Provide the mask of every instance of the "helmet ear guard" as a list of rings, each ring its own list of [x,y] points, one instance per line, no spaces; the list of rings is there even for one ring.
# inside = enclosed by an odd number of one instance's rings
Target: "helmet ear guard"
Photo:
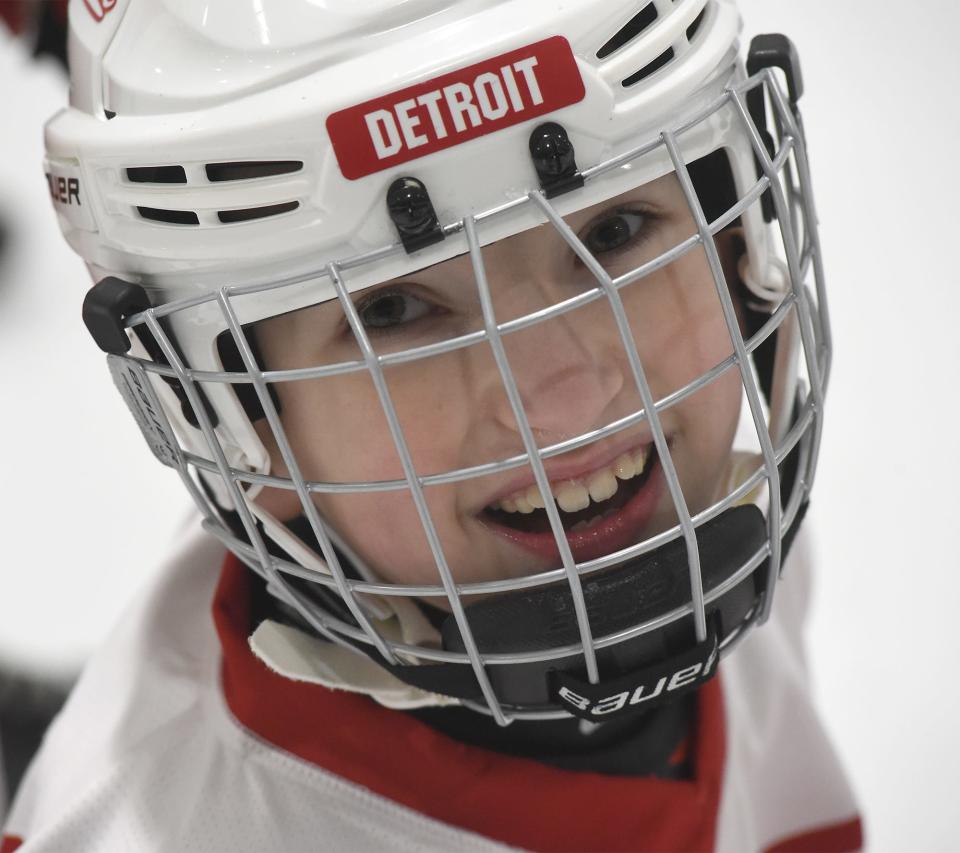
[[[233,336],[228,329],[218,335],[216,339],[216,349],[223,371],[241,374],[246,372],[246,367]],[[259,398],[252,384],[235,384],[231,387],[251,424],[265,419],[266,415]],[[247,324],[242,330],[248,346],[257,363],[263,366],[264,360],[258,342],[255,324]],[[273,385],[268,385],[268,391],[273,405],[279,414],[282,410],[281,401]]]

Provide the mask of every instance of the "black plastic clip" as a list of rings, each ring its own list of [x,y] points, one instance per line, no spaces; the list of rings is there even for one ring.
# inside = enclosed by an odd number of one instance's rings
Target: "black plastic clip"
[[[798,111],[798,104],[804,92],[804,86],[799,55],[794,44],[785,34],[765,34],[757,36],[751,41],[747,62],[747,73],[751,76],[767,68],[778,68],[785,74],[790,105],[796,115]],[[750,94],[758,92],[762,93],[762,89],[753,89]]]
[[[125,319],[152,307],[143,286],[108,276],[89,290],[83,302],[82,317],[89,332],[100,349],[111,355],[122,356],[131,349],[131,341],[126,331]],[[169,362],[155,338],[146,326],[138,326],[133,331],[153,361],[159,365],[169,366]],[[164,376],[164,380],[178,398],[185,419],[193,426],[199,428],[197,417],[181,383],[175,378]],[[212,425],[218,426],[218,418],[202,389],[198,387],[197,391]]]
[[[82,308],[82,318],[89,332],[100,349],[108,354],[122,355],[129,351],[131,344],[124,322],[125,318],[148,309],[150,305],[146,292],[141,286],[113,277],[108,277],[99,282],[87,292]]]
[[[584,186],[584,179],[577,166],[574,147],[565,128],[553,121],[538,126],[531,135],[529,146],[531,156],[544,192],[547,198],[553,198]]]
[[[410,177],[404,177],[396,180],[389,188],[387,194],[387,206],[390,217],[397,229],[407,253],[412,253],[442,241],[445,237],[426,187],[420,180]]]
[[[798,103],[804,92],[804,86],[799,55],[793,42],[784,34],[767,34],[757,36],[751,41],[747,61],[747,73],[752,76],[767,68],[779,68],[786,78],[789,105],[799,131],[803,135],[803,129]],[[756,85],[747,95],[748,110],[769,154],[772,159],[776,152],[774,140],[768,121],[764,88]],[[772,222],[776,217],[772,198],[768,192],[761,198],[765,222]]]

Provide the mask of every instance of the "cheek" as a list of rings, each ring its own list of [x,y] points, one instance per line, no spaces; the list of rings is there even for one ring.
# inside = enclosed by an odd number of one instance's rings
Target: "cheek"
[[[624,293],[623,300],[646,373],[657,396],[662,397],[688,385],[731,355],[733,347],[713,280],[704,258],[694,254],[631,286]]]
[[[389,582],[409,584],[440,584],[440,577],[432,550],[412,496],[405,490],[390,493],[319,496],[316,502],[324,518],[338,530],[380,578]],[[452,571],[463,581],[489,579],[483,569],[491,560],[482,558],[456,510],[455,486],[432,486],[425,490],[427,505],[444,556]]]
[[[282,416],[285,431],[304,473],[309,479],[345,482],[403,479],[403,468],[388,418],[372,380],[364,374],[309,383],[294,383],[281,390]],[[426,474],[452,467],[446,463],[457,455],[459,426],[453,414],[468,407],[456,398],[461,385],[446,382],[434,372],[425,369],[418,375],[408,368],[387,375],[389,393],[405,443],[418,473]]]
[[[733,346],[713,279],[702,253],[693,253],[640,285],[637,291],[624,299],[637,340],[640,355],[655,397],[661,399],[691,384],[731,356]],[[667,410],[663,421],[673,437],[674,460],[691,509],[697,511],[710,504],[724,476],[739,419],[742,396],[742,384],[739,371],[733,367]]]
[[[371,481],[402,478],[402,468],[388,420],[372,377],[364,370],[342,375],[280,384],[274,387],[281,401],[283,426],[305,478],[341,482]],[[309,311],[270,320],[260,332],[260,344],[267,364],[273,369],[296,369],[310,365],[329,364],[359,359],[359,353],[341,343],[317,344],[310,332],[311,325],[325,326]],[[410,381],[410,366],[385,367],[388,390],[398,415],[405,438],[416,460],[426,451],[422,414],[437,411],[428,405],[421,387]],[[276,442],[268,441],[272,457],[277,461]]]
[[[312,481],[345,482],[375,482],[404,479],[403,467],[373,381],[365,375],[294,384],[281,389],[284,428],[305,478]],[[417,583],[437,583],[437,571],[413,497],[405,490],[315,495],[314,500],[322,514],[384,579]],[[461,417],[470,410],[461,384],[441,366],[428,363],[421,367],[405,366],[387,372],[389,391],[417,473],[423,475],[462,467],[464,425]],[[463,535],[456,509],[455,486],[429,486],[425,491],[431,515],[445,551],[451,559],[462,550]]]
[[[322,515],[347,541],[374,570],[378,576],[387,581],[411,583],[434,583],[438,579],[428,542],[413,500],[405,491],[391,493],[317,496],[316,502]],[[434,513],[434,521],[439,525],[439,520]]]

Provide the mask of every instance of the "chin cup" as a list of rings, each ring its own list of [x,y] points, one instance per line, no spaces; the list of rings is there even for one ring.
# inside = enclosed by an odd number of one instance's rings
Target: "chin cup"
[[[704,643],[696,643],[692,614],[596,650],[601,683],[587,684],[582,653],[520,663],[488,664],[485,670],[503,710],[544,713],[563,711],[595,722],[624,714],[651,710],[696,688],[714,675],[720,650],[757,619],[766,588],[766,560],[732,586],[730,580],[762,549],[767,539],[767,523],[759,507],[748,505],[732,508],[697,529],[704,595],[723,590],[707,607],[708,636]],[[669,615],[691,603],[686,547],[682,538],[611,569],[584,578],[583,590],[593,636],[599,641]],[[501,594],[465,609],[480,654],[533,653],[581,645],[571,593],[566,582],[535,589]],[[388,663],[370,646],[357,646],[402,681],[428,691],[457,698],[479,707],[486,704],[471,666],[451,663],[399,666]],[[452,615],[441,626],[444,649],[464,653],[466,648]],[[784,557],[806,509],[802,506],[783,542]]]
[[[649,710],[697,687],[714,674],[719,648],[723,640],[751,618],[763,594],[766,575],[760,566],[707,606],[708,639],[696,644],[692,615],[626,640],[595,650],[602,681],[595,685],[588,684],[581,655],[536,662],[487,666],[493,689],[504,705],[553,711],[559,708],[593,721],[632,711]],[[685,540],[678,539],[619,567],[584,577],[583,591],[593,637],[598,640],[625,632],[680,609],[692,601]],[[465,609],[480,655],[543,651],[581,644],[570,585],[564,583],[501,595]],[[725,583],[762,548],[768,532],[762,512],[754,505],[730,509],[697,530],[705,596]],[[452,616],[442,626],[444,648],[464,652],[464,645]]]

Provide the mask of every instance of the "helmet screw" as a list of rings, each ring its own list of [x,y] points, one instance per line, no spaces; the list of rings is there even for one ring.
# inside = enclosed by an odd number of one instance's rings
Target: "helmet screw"
[[[389,188],[386,200],[389,214],[398,231],[407,253],[412,253],[443,240],[445,236],[441,228],[426,187],[420,180],[410,177],[398,178]]]
[[[529,146],[532,159],[543,189],[548,198],[552,198],[583,186],[585,181],[577,166],[574,147],[565,129],[557,123],[550,122],[538,126],[531,135]]]

